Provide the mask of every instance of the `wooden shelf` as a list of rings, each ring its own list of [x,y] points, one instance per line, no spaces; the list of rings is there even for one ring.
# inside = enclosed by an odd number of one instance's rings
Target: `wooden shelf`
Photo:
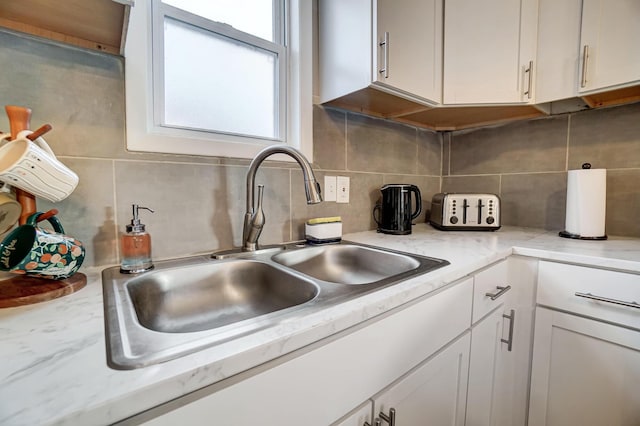
[[[128,23],[129,11],[134,1],[124,0],[1,0],[0,5],[0,26],[21,32],[73,45],[118,55],[123,55],[124,43]]]

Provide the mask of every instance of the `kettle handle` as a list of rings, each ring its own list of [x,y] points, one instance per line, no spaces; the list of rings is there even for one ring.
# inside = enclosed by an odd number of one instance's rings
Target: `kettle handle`
[[[409,191],[414,193],[416,202],[416,208],[414,212],[413,212],[411,216],[411,220],[413,220],[417,218],[420,214],[422,210],[422,202],[421,195],[420,191],[418,187],[414,185],[410,185]]]
[[[378,226],[381,226],[380,220],[376,217],[376,212],[380,213],[381,208],[381,204],[377,202],[373,210],[372,215],[374,220]]]

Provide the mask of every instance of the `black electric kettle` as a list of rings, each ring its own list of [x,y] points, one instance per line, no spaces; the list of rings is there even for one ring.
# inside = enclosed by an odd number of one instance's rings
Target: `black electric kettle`
[[[373,211],[373,217],[378,225],[378,232],[390,234],[402,235],[411,234],[412,221],[420,215],[422,208],[421,194],[417,186],[408,184],[386,184],[381,189],[382,197],[381,202],[377,203]],[[411,198],[411,193],[414,193],[416,206],[415,211],[412,211]]]

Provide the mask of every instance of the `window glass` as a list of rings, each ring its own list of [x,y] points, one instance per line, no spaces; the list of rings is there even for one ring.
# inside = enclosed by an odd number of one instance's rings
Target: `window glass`
[[[225,0],[143,0],[130,10],[125,53],[126,61],[125,76],[127,150],[134,151],[244,158],[253,158],[265,146],[282,143],[297,147],[312,161],[312,4],[307,0]]]
[[[170,18],[165,18],[164,57],[164,125],[176,127],[207,130],[214,129],[219,132],[273,139],[278,137],[277,115],[278,89],[277,54]]]
[[[260,0],[164,0],[165,3],[203,17],[213,21],[227,24],[239,30],[273,42],[274,38],[273,14],[274,6],[272,1]]]

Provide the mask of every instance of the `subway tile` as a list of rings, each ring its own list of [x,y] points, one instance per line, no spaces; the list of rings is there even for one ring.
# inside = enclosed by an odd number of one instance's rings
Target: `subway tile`
[[[3,71],[0,75],[0,91],[3,95],[3,103],[24,106],[32,108],[31,127],[36,128],[45,123],[51,124],[53,128],[45,137],[57,155],[111,158],[124,155],[124,62],[123,58],[40,41],[7,33],[0,33],[0,60],[3,64]],[[1,113],[0,128],[5,128],[6,117]]]
[[[418,151],[417,160],[417,173],[419,174],[435,176],[441,176],[442,172],[442,149],[443,145],[442,140],[442,135],[436,132],[418,129],[417,134]]]
[[[234,247],[241,244],[246,195],[245,185],[246,167],[216,166],[170,163],[132,162],[116,161],[117,218],[120,233],[124,231],[124,225],[131,220],[131,204],[135,203],[156,209],[154,214],[143,212],[141,217],[152,237],[154,258],[169,258]],[[286,222],[289,217],[289,170],[263,168],[257,173],[256,184],[265,183],[265,193],[263,207],[268,224]],[[262,243],[279,242],[288,239],[289,233],[284,234],[281,228],[267,225],[260,240]]]
[[[569,143],[569,169],[579,169],[583,163],[591,163],[594,168],[640,168],[640,102],[630,105],[586,111],[571,115]]]
[[[500,194],[500,175],[482,175],[478,176],[444,176],[442,180],[442,192],[455,193],[483,193]]]
[[[453,132],[452,136],[450,158],[450,175],[456,175],[562,171],[566,171],[567,115],[548,118],[516,122],[496,127],[491,127],[457,132]]]
[[[304,224],[309,218],[341,216],[343,224],[343,233],[357,232],[366,230],[375,229],[376,225],[373,219],[372,212],[380,193],[380,189],[383,183],[383,176],[379,174],[367,173],[340,173],[340,175],[350,177],[350,200],[348,204],[332,202],[325,202],[307,206],[302,183],[302,172],[295,169],[292,173],[292,239],[304,239]],[[318,171],[315,176],[323,183],[324,177],[329,172]]]
[[[83,242],[86,248],[85,266],[91,266],[111,264],[117,263],[117,244],[114,205],[113,164],[112,160],[64,158],[59,159],[79,176],[78,186],[70,196],[61,202],[53,203],[43,199],[37,199],[37,207],[40,212],[55,208],[59,211],[58,217],[63,225],[65,232]]]
[[[501,203],[501,221],[503,225],[508,225],[539,228],[561,231],[564,227],[566,200],[566,183],[567,177],[566,173],[541,173],[539,174],[525,174],[503,175],[502,180]]]
[[[314,158],[313,163],[316,168],[327,170],[346,170],[346,136],[345,132],[346,122],[346,113],[342,111],[324,108],[317,106],[313,106],[313,144]]]
[[[347,170],[352,171],[362,171],[384,173],[417,174],[417,129],[408,126],[349,113],[347,117]]]
[[[640,222],[638,218],[640,215],[640,187],[638,184],[640,181],[640,170],[636,169],[634,170],[611,170],[607,171],[606,231],[608,235],[613,235],[635,237],[640,237]]]

